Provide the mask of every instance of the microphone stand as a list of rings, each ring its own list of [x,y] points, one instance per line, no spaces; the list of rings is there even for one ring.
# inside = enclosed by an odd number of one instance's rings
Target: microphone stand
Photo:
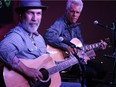
[[[116,86],[115,79],[115,72],[116,68],[115,70],[116,66],[116,28],[115,27],[116,23],[114,21],[112,24],[112,28],[107,26],[104,27],[104,28],[113,30],[112,31],[112,41],[113,47],[112,45],[113,51],[113,56],[111,55],[103,55],[106,57],[110,58],[114,58],[113,71],[113,75],[112,82],[110,82],[110,85],[112,85],[112,87],[116,87],[115,84]],[[102,27],[103,27],[103,26],[102,25]]]
[[[116,66],[116,57],[115,59],[116,55],[116,45],[115,47],[116,41],[116,32],[115,23],[114,22],[112,23],[113,27],[109,29],[113,30],[112,31],[112,41],[113,47],[112,45],[113,51],[113,56],[111,55],[105,55],[105,57],[107,57],[114,58],[113,69],[113,73],[112,82],[110,82],[110,85],[112,85],[112,87],[115,87],[114,83],[115,85],[115,72],[116,68],[115,70]]]
[[[81,61],[77,54],[76,52],[75,54],[73,54],[77,59],[79,63],[77,64],[79,64],[80,74],[81,87],[85,87],[85,80],[86,82],[85,76],[86,66],[85,68],[84,61],[82,59]]]
[[[113,28],[111,28],[112,30],[113,43],[113,56],[116,56],[116,45],[115,47],[116,41],[116,32],[115,23],[111,23],[113,24]],[[115,83],[115,73],[116,63],[116,59],[114,60],[113,69],[113,73],[112,84]],[[112,87],[114,87],[113,85]]]

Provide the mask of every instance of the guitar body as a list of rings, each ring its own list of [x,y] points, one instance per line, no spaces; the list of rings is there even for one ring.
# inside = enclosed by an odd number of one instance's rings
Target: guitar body
[[[82,42],[78,39],[77,38],[73,38],[70,42],[72,43],[77,47],[82,48],[83,47]]]
[[[53,60],[58,61],[64,61],[65,59],[65,54],[66,56],[65,51],[64,53],[61,49],[55,48],[49,45],[47,45],[47,50],[50,54],[53,59]],[[78,47],[82,47],[82,44],[80,40],[76,38],[73,38],[70,42],[74,44]]]
[[[49,45],[47,45],[47,50],[50,54],[52,56],[53,60],[58,61],[64,61],[65,59],[65,55],[64,57],[65,54],[66,53],[61,50],[57,48],[55,48]],[[88,59],[89,61],[91,57],[91,60],[93,56],[94,58],[96,55],[94,51],[95,50],[90,50],[85,52],[81,51],[83,50],[79,50],[78,53],[78,55],[79,57],[84,59],[87,64]],[[74,44],[77,48],[81,48],[80,49],[83,48],[83,45],[81,41],[77,38],[73,38],[70,42]],[[83,54],[83,52],[84,53],[84,57]],[[86,47],[85,46],[85,48],[86,48]]]
[[[65,61],[65,57],[66,53],[60,49],[52,47],[53,46],[47,45],[47,50],[50,54],[54,61]],[[75,38],[73,38],[70,42],[76,45],[76,47],[81,47],[79,48],[83,47],[81,41],[79,39]]]
[[[50,55],[53,59],[55,61],[64,61],[65,57],[64,59],[64,52],[61,50],[57,48],[55,48],[49,45],[47,45],[47,50],[50,54]]]
[[[3,73],[4,79],[6,86],[7,87],[30,87],[29,82],[28,84],[28,79],[27,79],[23,76],[17,72],[14,71],[9,69],[6,67],[4,67],[4,69]],[[31,68],[35,68],[39,70],[42,68],[45,68],[46,70],[54,66],[56,66],[51,57],[47,55],[43,55],[35,59],[20,59],[25,65]],[[55,73],[49,76],[50,80],[49,78],[49,81],[42,81],[44,80],[39,81],[40,83],[38,84],[40,85],[35,87],[60,87],[61,81],[60,75],[58,71],[57,73]],[[45,84],[48,84],[48,86],[45,86]]]

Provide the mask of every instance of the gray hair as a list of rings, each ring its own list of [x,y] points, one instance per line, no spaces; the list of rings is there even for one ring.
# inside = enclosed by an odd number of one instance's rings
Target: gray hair
[[[67,0],[66,9],[67,11],[69,9],[71,4],[74,3],[72,4],[76,4],[76,5],[81,7],[81,12],[83,8],[83,4],[82,0]]]

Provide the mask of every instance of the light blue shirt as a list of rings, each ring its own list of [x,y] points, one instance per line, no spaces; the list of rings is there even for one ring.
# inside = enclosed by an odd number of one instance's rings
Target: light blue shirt
[[[70,39],[77,38],[83,43],[81,44],[84,44],[83,37],[82,39],[81,31],[79,26],[80,22],[79,24],[78,22],[74,24],[70,24],[66,16],[67,15],[65,15],[61,17],[56,20],[53,24],[54,25],[49,26],[51,27],[47,29],[45,34],[44,37],[47,43],[48,44],[54,47],[59,48],[63,50],[66,50],[68,47],[68,45],[59,40],[59,37],[63,37],[65,40],[70,41],[72,40]]]
[[[26,58],[33,59],[38,57],[41,56],[41,55],[46,53],[46,45],[44,40],[42,36],[38,33],[34,34],[33,37],[33,41],[30,37],[28,32],[24,29],[23,29],[21,24],[19,24],[9,32],[7,33],[5,37],[0,43],[0,59],[5,62],[5,63],[10,64],[13,62],[13,58],[16,56],[18,58]]]

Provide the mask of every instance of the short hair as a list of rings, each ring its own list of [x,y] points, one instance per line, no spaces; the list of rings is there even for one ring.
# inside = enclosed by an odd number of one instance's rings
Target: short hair
[[[67,11],[69,9],[71,4],[74,3],[72,4],[76,4],[76,5],[81,7],[81,12],[83,8],[83,4],[82,0],[67,0],[66,9]]]

